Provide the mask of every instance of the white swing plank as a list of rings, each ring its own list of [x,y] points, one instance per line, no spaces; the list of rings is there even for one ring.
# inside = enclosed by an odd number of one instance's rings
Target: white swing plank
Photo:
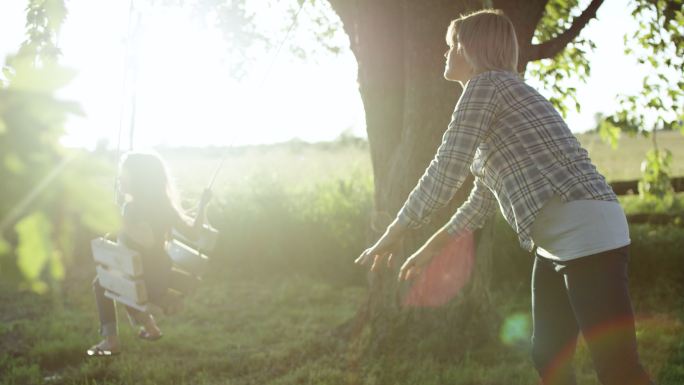
[[[167,252],[176,267],[189,273],[196,276],[202,276],[206,271],[208,262],[208,258],[196,250],[178,240],[173,240],[167,244]]]
[[[183,295],[187,295],[192,293],[198,286],[201,281],[201,279],[194,275],[178,268],[178,266],[174,266],[171,272],[169,279],[169,289]]]
[[[115,301],[143,312],[151,312],[154,306],[150,302],[146,303],[140,304],[134,302],[129,299],[119,295],[113,292],[105,290],[105,296]]]
[[[144,281],[139,279],[132,279],[116,272],[100,266],[96,266],[97,274],[100,284],[103,287],[109,291],[113,292],[138,304],[142,304],[147,302],[148,298],[145,286]]]
[[[132,277],[140,276],[143,272],[142,262],[138,252],[127,248],[121,244],[113,242],[103,238],[95,238],[91,242],[93,257],[96,262],[117,270]]]
[[[211,253],[215,248],[217,242],[218,236],[218,231],[211,227],[204,225],[200,233],[200,237],[198,241],[198,248],[202,251]]]
[[[172,232],[173,239],[178,240],[191,248],[199,250],[204,254],[211,253],[215,248],[218,238],[218,231],[211,227],[204,224],[199,233],[199,238],[196,240],[192,240],[186,237],[175,229]]]

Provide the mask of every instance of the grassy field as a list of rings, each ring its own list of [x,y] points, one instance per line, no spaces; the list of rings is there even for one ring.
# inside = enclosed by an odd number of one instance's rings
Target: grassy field
[[[615,150],[602,141],[597,134],[581,134],[577,136],[583,146],[587,149],[593,162],[597,168],[609,181],[632,180],[640,178],[640,165],[645,158],[646,152],[652,148],[651,139],[640,136],[632,137],[623,134],[618,142],[618,146]],[[662,149],[668,149],[673,153],[672,176],[684,176],[684,136],[678,132],[665,132],[657,134],[658,145]]]
[[[372,178],[370,155],[366,146],[307,145],[297,143],[289,145],[261,146],[224,151],[217,149],[201,152],[193,150],[185,151],[160,151],[168,160],[170,166],[177,178],[182,191],[191,196],[209,181],[224,155],[225,161],[215,183],[219,190],[223,189],[227,191],[241,190],[254,184],[275,184],[291,189],[305,189],[321,181],[352,177]],[[597,134],[578,134],[578,139],[588,151],[593,162],[601,173],[610,181],[633,180],[640,178],[640,165],[652,145],[650,138],[622,136],[616,150],[603,142]],[[659,146],[664,149],[668,149],[673,152],[672,176],[684,176],[684,136],[677,132],[658,133]]]
[[[121,310],[119,317],[124,353],[114,358],[86,358],[83,350],[97,341],[96,314],[89,286],[91,266],[73,270],[64,288],[62,306],[54,306],[49,298],[2,289],[0,298],[0,384],[287,384],[492,384],[534,384],[536,379],[525,345],[506,345],[495,339],[452,361],[421,354],[359,360],[357,348],[364,336],[350,339],[337,339],[330,333],[337,325],[350,318],[363,299],[365,288],[361,286],[342,286],[296,275],[258,277],[244,274],[238,269],[215,272],[192,298],[182,314],[172,317],[160,317],[160,324],[165,333],[164,338],[155,342],[137,341]],[[661,385],[679,385],[684,377],[684,303],[676,288],[658,287],[654,293],[637,292],[635,303],[639,315],[638,336],[644,363]],[[576,359],[579,384],[598,385],[585,346],[581,345]],[[525,318],[529,308],[526,301],[500,297],[500,305],[507,313]],[[527,339],[529,326],[516,333]]]
[[[76,257],[58,294],[40,296],[0,283],[0,385],[61,384],[332,384],[369,385],[438,384],[519,385],[536,383],[537,378],[529,358],[529,295],[524,291],[493,293],[500,319],[519,319],[515,332],[518,343],[508,344],[502,341],[505,325],[487,342],[456,358],[445,359],[416,348],[416,353],[370,357],[359,353],[368,335],[364,334],[341,339],[331,331],[351,317],[365,298],[364,271],[351,265],[354,257],[365,246],[364,231],[367,210],[371,172],[368,151],[362,146],[295,145],[230,150],[216,184],[215,194],[223,217],[231,219],[230,252],[220,257],[200,288],[186,303],[185,312],[172,317],[158,316],[165,337],[157,342],[139,341],[120,310],[119,318],[124,354],[108,359],[86,358],[83,351],[98,341],[96,311],[90,285],[95,267],[86,254]],[[684,384],[684,286],[664,275],[684,265],[670,257],[668,266],[641,260],[635,262],[633,295],[642,360],[659,385]],[[592,135],[580,136],[598,168],[611,180],[638,179],[640,162],[649,146],[648,140],[625,138],[615,152]],[[184,198],[193,200],[212,175],[222,156],[221,150],[163,151],[175,175]],[[641,227],[633,229],[633,239],[640,244],[639,256],[654,250],[654,256],[676,254],[684,238],[684,230],[676,227],[659,228]],[[579,384],[598,385],[587,350],[582,344],[576,359]],[[660,138],[675,153],[673,175],[684,175],[684,137],[678,134]],[[305,256],[295,254],[303,242],[312,245]],[[266,234],[267,239],[259,239],[254,233]]]

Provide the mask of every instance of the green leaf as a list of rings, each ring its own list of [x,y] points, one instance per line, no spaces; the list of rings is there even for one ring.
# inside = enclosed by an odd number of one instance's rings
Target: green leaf
[[[619,127],[616,126],[607,120],[603,120],[599,127],[599,133],[601,138],[604,142],[609,143],[613,150],[617,149],[621,131]]]
[[[37,211],[24,218],[14,226],[20,240],[17,249],[17,264],[24,277],[29,281],[40,281],[41,274],[49,261],[52,254],[52,245],[50,239],[52,228],[50,221],[43,212]]]
[[[0,255],[4,255],[8,254],[11,249],[11,247],[10,245],[4,238],[0,237]]]
[[[48,28],[54,31],[58,31],[66,18],[67,14],[67,10],[64,3],[64,0],[45,0],[44,7],[46,12]]]
[[[65,269],[63,261],[62,254],[60,251],[55,249],[51,254],[50,266],[50,273],[52,278],[59,281],[63,280],[65,276]]]
[[[19,157],[16,153],[10,152],[5,155],[3,162],[7,170],[11,173],[17,175],[22,174],[26,168],[25,164]]]
[[[34,63],[33,58],[26,56],[17,56],[12,59],[11,65],[15,70],[15,76],[10,80],[9,89],[18,91],[40,93],[51,93],[67,85],[78,73],[74,70],[63,67],[54,62],[48,61],[38,68]]]

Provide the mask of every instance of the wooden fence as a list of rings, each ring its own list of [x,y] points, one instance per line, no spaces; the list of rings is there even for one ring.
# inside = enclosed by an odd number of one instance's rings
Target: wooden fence
[[[631,193],[638,194],[638,180],[631,181],[620,181],[609,183],[617,195],[627,195]],[[678,192],[684,191],[684,177],[677,177],[671,179],[671,183],[675,191]]]
[[[632,224],[647,223],[657,225],[667,225],[672,224],[680,226],[684,226],[684,214],[680,213],[635,213],[627,215],[628,222]],[[609,183],[617,195],[638,194],[638,180],[632,181],[621,181]],[[684,177],[671,178],[671,182],[675,192],[680,192],[684,191]]]

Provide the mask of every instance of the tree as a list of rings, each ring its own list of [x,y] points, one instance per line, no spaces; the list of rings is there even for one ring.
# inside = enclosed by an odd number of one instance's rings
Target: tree
[[[82,114],[79,104],[57,98],[56,92],[70,82],[76,72],[59,65],[59,49],[56,42],[59,30],[67,15],[64,0],[27,0],[26,40],[15,54],[8,57],[0,75],[0,177],[3,187],[0,195],[0,281],[25,286],[37,292],[45,292],[51,288],[56,300],[59,293],[59,281],[65,276],[65,262],[74,254],[76,234],[85,229],[101,231],[116,224],[116,214],[112,208],[103,204],[109,195],[82,175],[95,175],[102,171],[102,164],[95,159],[84,161],[77,159],[78,152],[65,150],[58,142],[64,131],[64,124],[69,116]]]

